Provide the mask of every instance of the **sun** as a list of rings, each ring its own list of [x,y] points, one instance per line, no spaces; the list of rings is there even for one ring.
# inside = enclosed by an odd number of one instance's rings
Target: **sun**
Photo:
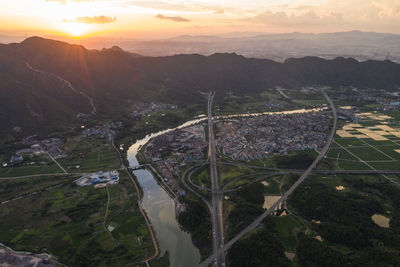
[[[76,22],[64,22],[63,25],[64,31],[65,31],[70,35],[73,37],[82,37],[89,33],[90,29],[90,25],[82,23]]]

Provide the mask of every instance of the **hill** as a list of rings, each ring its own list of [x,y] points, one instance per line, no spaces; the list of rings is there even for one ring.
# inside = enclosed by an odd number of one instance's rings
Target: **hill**
[[[215,54],[209,56],[193,55],[178,55],[166,57],[145,57],[125,51],[118,47],[102,50],[89,50],[82,46],[36,37],[31,37],[18,44],[0,45],[0,98],[2,102],[0,119],[1,135],[7,134],[15,127],[37,130],[57,124],[66,126],[77,121],[76,115],[80,113],[91,114],[91,99],[96,107],[96,116],[119,116],[135,101],[158,101],[182,104],[195,103],[200,99],[200,91],[216,90],[221,92],[232,91],[238,94],[252,94],[274,86],[281,86],[290,88],[316,84],[333,86],[348,85],[364,88],[381,88],[389,90],[397,90],[400,85],[400,65],[389,61],[371,61],[359,62],[351,58],[340,57],[330,60],[315,57],[291,58],[282,63],[264,59],[247,58],[233,53]],[[75,90],[62,80],[69,81]]]

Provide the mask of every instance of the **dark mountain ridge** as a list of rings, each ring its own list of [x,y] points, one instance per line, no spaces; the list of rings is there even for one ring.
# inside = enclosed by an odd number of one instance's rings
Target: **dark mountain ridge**
[[[249,94],[259,92],[271,87],[278,86],[293,88],[310,85],[326,85],[330,86],[351,85],[358,87],[382,88],[388,90],[398,90],[400,85],[400,65],[389,61],[370,61],[359,62],[351,58],[339,58],[328,60],[316,57],[291,58],[282,63],[264,59],[247,58],[233,53],[220,53],[209,56],[203,56],[194,54],[163,57],[144,57],[127,52],[117,47],[103,50],[89,50],[82,46],[32,36],[22,42],[5,45],[0,45],[0,94],[2,103],[0,116],[1,134],[8,134],[13,127],[18,126],[24,129],[34,129],[60,121],[67,124],[76,120],[76,113],[90,113],[90,103],[83,95],[75,92],[50,75],[43,75],[28,68],[27,63],[36,69],[57,75],[70,82],[76,90],[85,94],[93,99],[97,109],[97,116],[118,114],[135,101],[158,101],[182,104],[199,102],[201,92],[213,90],[223,92],[232,90],[236,94]]]

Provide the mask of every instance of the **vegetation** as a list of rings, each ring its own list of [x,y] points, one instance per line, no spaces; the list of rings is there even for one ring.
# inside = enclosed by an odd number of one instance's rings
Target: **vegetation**
[[[111,51],[96,51],[88,50],[83,47],[37,37],[32,37],[19,44],[0,45],[0,95],[8,105],[1,106],[0,129],[1,137],[13,138],[35,132],[46,133],[65,130],[72,126],[79,126],[81,120],[76,117],[77,113],[90,113],[90,105],[87,98],[65,86],[53,76],[43,75],[27,69],[26,62],[41,70],[54,73],[69,81],[78,91],[82,91],[93,99],[97,109],[96,116],[112,118],[120,117],[130,111],[132,102],[140,101],[149,102],[154,101],[175,103],[180,105],[189,104],[204,105],[204,93],[213,90],[218,91],[216,102],[227,108],[235,108],[235,96],[239,97],[244,110],[253,111],[260,110],[264,101],[280,97],[272,91],[262,94],[266,89],[281,86],[288,88],[297,88],[314,84],[321,84],[333,86],[355,86],[359,88],[384,88],[388,90],[396,90],[400,81],[398,64],[387,61],[378,62],[374,61],[358,62],[353,59],[340,58],[329,60],[313,57],[287,60],[283,63],[260,59],[248,59],[235,54],[215,54],[208,57],[197,55],[180,55],[156,58],[146,57],[138,57],[121,50]],[[62,65],[58,59],[60,55],[66,55]],[[85,74],[82,76],[82,59],[85,63]],[[179,120],[176,116],[171,115],[171,121]],[[231,102],[233,105],[225,105],[225,101]],[[223,99],[230,94],[231,98]]]
[[[255,172],[254,169],[249,168],[244,166],[236,165],[231,165],[219,164],[218,167],[220,183],[225,184],[231,180],[239,176],[251,174]]]
[[[180,198],[180,202],[181,200],[187,207],[186,211],[181,212],[178,217],[178,221],[182,227],[188,231],[192,234],[192,239],[195,245],[199,248],[202,255],[207,255],[211,250],[211,223],[210,214],[208,209],[204,202],[196,196],[188,194]]]
[[[272,229],[274,229],[274,222],[268,218],[267,218],[264,223],[263,227],[251,233],[247,236],[236,243],[229,252],[229,261],[231,266],[245,267],[246,266],[290,266],[290,263],[284,254],[285,250],[281,242],[277,239],[276,234]]]
[[[65,145],[65,148],[68,154],[66,158],[58,160],[61,165],[70,172],[95,172],[101,170],[119,169],[120,165],[119,157],[109,140],[92,137],[85,139],[79,136],[76,136],[68,139]],[[78,168],[75,166],[81,166]]]
[[[321,242],[300,234],[297,249],[297,255],[299,262],[302,266],[319,266],[324,265],[337,266],[349,263],[359,266],[391,266],[400,259],[400,230],[399,215],[400,201],[399,197],[400,189],[391,185],[385,178],[348,176],[342,178],[340,182],[351,189],[343,192],[335,190],[331,185],[322,183],[318,180],[312,179],[295,191],[290,200],[290,205],[304,218],[310,222],[315,221],[320,223],[312,223],[312,229],[320,235],[324,241],[321,246]],[[375,224],[370,218],[375,214],[385,214],[390,217],[390,228],[386,229]],[[366,257],[370,252],[374,252],[374,258]],[[354,250],[354,253],[347,253]]]
[[[240,190],[236,192],[229,194],[229,202],[234,203],[234,208],[229,213],[228,218],[227,216],[228,221],[227,232],[226,237],[232,237],[247,226],[251,222],[264,211],[262,207],[264,202],[265,187],[255,183],[244,187]]]
[[[37,253],[47,252],[57,256],[62,263],[74,266],[98,266],[123,265],[134,262],[139,262],[153,254],[152,243],[142,216],[137,208],[135,191],[124,173],[121,173],[119,185],[110,186],[110,202],[108,215],[105,219],[108,195],[105,188],[96,189],[92,187],[78,187],[71,182],[72,178],[64,181],[61,185],[34,195],[0,205],[0,241],[16,250],[29,251]],[[24,186],[32,180],[28,179],[24,181],[8,181],[5,187],[13,190],[20,185]],[[47,178],[35,180],[35,187],[47,187],[53,183]],[[2,198],[10,198],[3,190],[0,194]],[[115,229],[109,228],[113,237],[103,226],[111,226]],[[28,189],[22,189],[29,193],[36,188]]]

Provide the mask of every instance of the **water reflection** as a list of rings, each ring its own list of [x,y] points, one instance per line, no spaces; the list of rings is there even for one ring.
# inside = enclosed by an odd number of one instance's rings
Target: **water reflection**
[[[154,229],[161,253],[168,251],[170,254],[170,264],[174,267],[186,267],[197,266],[200,261],[200,254],[198,249],[193,245],[190,234],[181,229],[175,217],[175,202],[163,189],[157,182],[153,175],[148,170],[136,170],[134,173],[138,179],[140,185],[143,191],[143,206]],[[131,167],[138,166],[139,164],[136,158],[137,153],[141,146],[145,145],[150,139],[172,131],[176,129],[181,129],[204,121],[207,119],[205,115],[199,115],[193,120],[188,121],[175,128],[165,130],[150,134],[138,141],[129,148],[128,153],[128,160]],[[325,110],[318,107],[317,109],[304,109],[276,112],[253,113],[216,116],[215,119],[226,119],[230,118],[258,116],[274,114],[290,114],[311,112]],[[277,201],[281,196],[267,196],[265,199],[264,208],[269,207]]]

